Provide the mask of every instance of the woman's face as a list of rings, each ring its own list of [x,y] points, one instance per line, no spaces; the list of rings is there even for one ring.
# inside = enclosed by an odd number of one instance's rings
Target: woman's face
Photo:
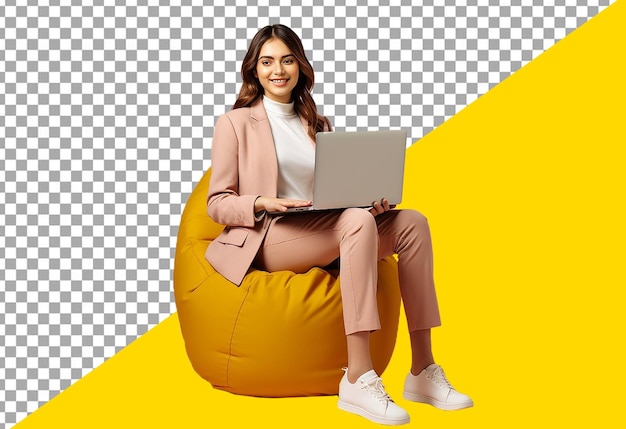
[[[282,103],[289,103],[291,100],[291,94],[298,81],[299,73],[299,64],[295,57],[284,42],[277,38],[273,38],[268,40],[261,48],[255,71],[255,77],[258,78],[264,90],[265,96],[275,101]]]

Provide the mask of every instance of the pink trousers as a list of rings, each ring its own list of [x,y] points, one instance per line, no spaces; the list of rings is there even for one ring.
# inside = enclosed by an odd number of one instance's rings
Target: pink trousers
[[[316,266],[324,267],[340,257],[341,293],[346,334],[364,331],[374,331],[380,329],[376,295],[377,287],[377,260],[398,253],[399,284],[408,324],[409,331],[432,328],[441,324],[433,276],[433,257],[430,230],[426,218],[419,212],[412,210],[392,210],[374,217],[367,211],[358,207],[342,210],[311,213],[301,213],[283,216],[272,223],[254,263],[256,267],[269,271],[290,270],[301,274]]]

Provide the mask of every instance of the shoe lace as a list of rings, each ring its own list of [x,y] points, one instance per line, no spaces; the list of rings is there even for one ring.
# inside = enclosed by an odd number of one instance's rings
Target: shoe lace
[[[391,398],[387,393],[382,383],[382,379],[379,377],[375,377],[370,380],[366,381],[361,381],[361,388],[365,390],[377,398],[380,402],[388,401],[395,402]]]
[[[430,378],[438,385],[445,388],[453,389],[452,385],[451,384],[447,379],[443,370],[440,366],[436,366],[431,372],[430,370]]]

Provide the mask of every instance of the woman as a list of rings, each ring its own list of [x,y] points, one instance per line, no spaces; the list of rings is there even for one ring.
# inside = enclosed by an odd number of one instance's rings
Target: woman
[[[390,399],[373,367],[369,351],[369,334],[380,328],[376,298],[377,260],[396,253],[399,258],[399,281],[409,329],[412,352],[412,367],[405,381],[404,397],[409,400],[428,403],[442,409],[459,409],[474,405],[470,398],[454,390],[432,357],[430,328],[441,325],[433,279],[431,237],[426,219],[414,210],[394,210],[384,197],[369,210],[358,208],[273,217],[267,213],[311,205],[316,132],[331,130],[329,120],[319,114],[310,92],[314,82],[314,73],[298,36],[288,27],[278,24],[262,28],[253,38],[242,64],[242,88],[233,109],[218,119],[215,128],[212,150],[212,171],[208,201],[208,214],[213,220],[228,227],[207,249],[206,258],[219,273],[238,286],[251,266],[268,271],[287,270],[303,273],[315,266],[325,266],[340,257],[341,292],[348,353],[348,366],[339,386],[339,407],[382,424],[403,424],[409,422],[409,415]]]

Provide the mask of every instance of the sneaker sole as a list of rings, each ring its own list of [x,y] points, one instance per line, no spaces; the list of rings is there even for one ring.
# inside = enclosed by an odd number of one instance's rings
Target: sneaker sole
[[[442,402],[430,397],[406,392],[403,393],[403,398],[410,401],[428,404],[433,406],[439,409],[448,411],[451,410],[457,410],[471,407],[474,405],[472,400],[460,403],[454,404],[449,404]]]
[[[338,402],[338,408],[342,410],[355,414],[377,423],[387,425],[399,425],[406,424],[410,422],[410,418],[408,415],[406,418],[398,419],[393,419],[380,417],[376,416],[361,408],[341,401]]]

